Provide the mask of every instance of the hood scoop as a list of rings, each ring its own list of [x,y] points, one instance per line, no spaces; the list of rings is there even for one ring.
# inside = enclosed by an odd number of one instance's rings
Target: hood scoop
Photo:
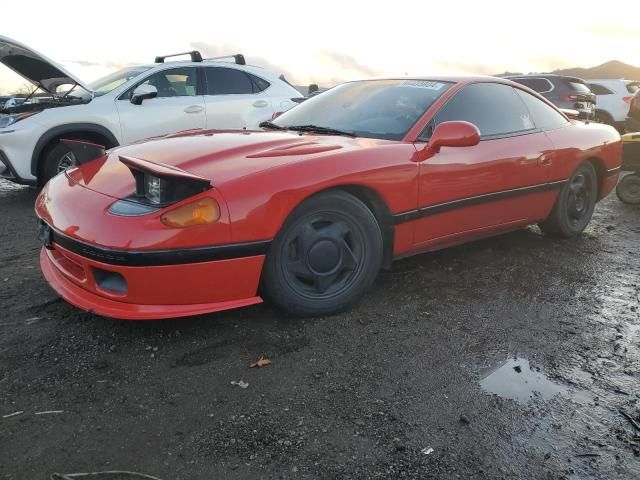
[[[296,143],[292,145],[281,146],[248,155],[247,158],[256,158],[275,157],[292,156],[316,154],[343,148],[339,145],[329,145],[311,141],[307,142]]]

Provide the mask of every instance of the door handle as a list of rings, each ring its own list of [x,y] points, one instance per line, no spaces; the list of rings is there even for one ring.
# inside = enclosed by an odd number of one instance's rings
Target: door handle
[[[268,102],[265,100],[258,100],[253,103],[253,106],[259,108],[263,108],[268,106]]]
[[[538,159],[538,164],[541,166],[551,166],[552,164],[552,157],[551,155],[543,154]]]
[[[190,105],[192,106],[187,106],[184,110],[185,113],[199,113],[203,111],[204,109],[205,108],[199,105]]]

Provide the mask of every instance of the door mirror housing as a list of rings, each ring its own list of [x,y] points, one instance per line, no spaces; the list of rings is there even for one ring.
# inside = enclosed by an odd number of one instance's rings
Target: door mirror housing
[[[441,147],[467,147],[477,145],[480,141],[480,131],[474,124],[464,121],[449,121],[438,124],[435,129],[427,146],[435,153],[439,152]]]
[[[423,161],[438,153],[442,147],[468,147],[477,145],[480,141],[480,131],[474,124],[464,121],[448,121],[438,124],[425,147],[416,154],[415,161]]]
[[[135,88],[133,92],[131,97],[130,102],[135,105],[141,105],[144,100],[153,98],[157,97],[158,93],[156,86],[146,84],[142,84]]]

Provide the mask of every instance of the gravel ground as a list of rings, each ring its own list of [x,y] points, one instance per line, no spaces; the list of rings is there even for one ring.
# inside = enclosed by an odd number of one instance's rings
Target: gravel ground
[[[299,320],[266,305],[190,319],[150,322],[120,322],[82,313],[59,299],[47,285],[39,272],[33,208],[35,191],[0,183],[0,479],[47,480],[52,474],[126,469],[168,479],[481,479],[640,479],[640,433],[621,412],[640,422],[640,209],[622,205],[613,194],[598,206],[593,222],[581,238],[565,241],[547,239],[535,228],[397,262],[391,272],[383,273],[361,303],[350,312],[333,317]],[[274,363],[261,369],[247,367],[263,355]],[[248,388],[232,384],[243,380]]]

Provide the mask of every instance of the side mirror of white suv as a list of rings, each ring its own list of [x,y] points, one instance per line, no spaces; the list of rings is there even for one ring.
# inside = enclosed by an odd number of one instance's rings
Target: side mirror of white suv
[[[130,102],[135,105],[142,105],[143,100],[157,97],[158,93],[156,86],[146,84],[142,84],[135,88],[133,92],[131,97]]]

